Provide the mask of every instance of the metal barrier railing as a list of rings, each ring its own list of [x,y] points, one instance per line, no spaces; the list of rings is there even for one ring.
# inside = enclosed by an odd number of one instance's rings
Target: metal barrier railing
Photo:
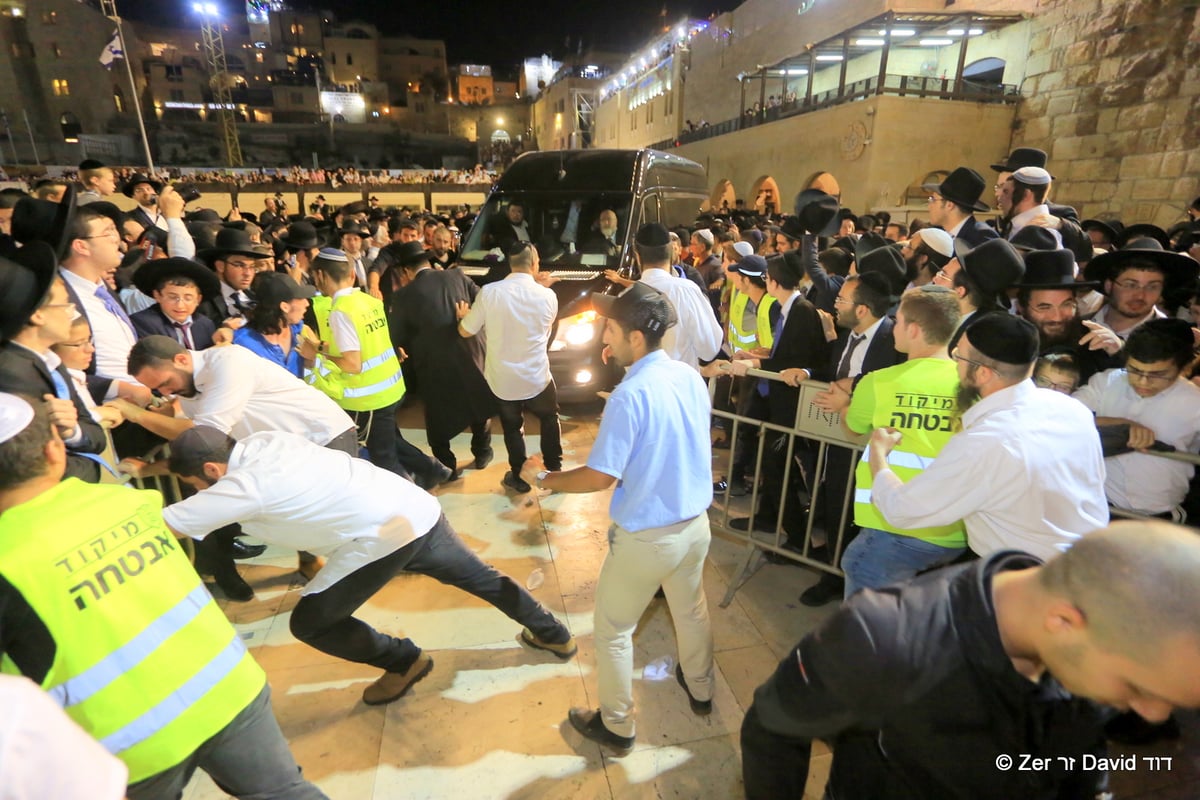
[[[710,516],[714,529],[745,542],[745,552],[737,573],[719,606],[728,607],[736,592],[761,566],[762,553],[766,551],[815,569],[837,575],[843,574],[839,567],[847,521],[850,517],[853,498],[854,468],[864,447],[866,437],[853,437],[842,427],[840,415],[823,410],[813,403],[814,396],[831,388],[831,384],[817,381],[806,381],[801,384],[794,425],[787,427],[716,408],[717,377],[709,381],[710,398],[713,402],[713,416],[732,422],[727,434],[730,445],[726,466],[726,476],[731,474],[741,427],[748,425],[756,429],[757,443],[754,464],[755,479],[750,492],[749,521],[745,532],[729,527],[731,486],[726,486],[722,514]],[[839,524],[836,531],[825,531],[829,563],[811,557],[813,530],[818,510],[824,499],[824,475],[830,446],[850,450]],[[788,504],[802,501],[790,490],[792,469],[800,468],[796,460],[796,439],[816,442],[817,449],[810,475],[806,475],[809,497],[803,544],[799,553],[782,545],[785,534],[783,524]],[[762,491],[764,457],[768,443],[768,431],[786,436],[784,466],[773,532],[755,531],[756,510]],[[782,373],[751,368],[746,376],[780,382]]]

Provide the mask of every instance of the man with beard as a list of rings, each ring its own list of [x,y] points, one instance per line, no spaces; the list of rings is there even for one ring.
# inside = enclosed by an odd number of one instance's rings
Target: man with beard
[[[922,189],[932,192],[927,199],[931,223],[944,229],[954,238],[973,248],[988,240],[998,238],[997,232],[975,218],[972,212],[985,212],[990,209],[978,200],[985,187],[985,181],[978,173],[968,167],[958,167],[939,184],[923,184]]]
[[[1012,240],[1013,236],[1026,226],[1041,224],[1051,232],[1060,247],[1062,243],[1061,234],[1049,225],[1051,215],[1046,200],[1051,184],[1050,172],[1038,167],[1022,167],[1011,174],[999,187],[999,206],[1002,213],[1002,228],[1005,232],[1005,238]]]
[[[1088,289],[1097,286],[1097,282],[1076,282],[1074,276],[1074,259],[1070,250],[1032,250],[1024,254],[1025,272],[1022,282],[1017,285],[1017,312],[1036,327],[1039,335],[1039,354],[1053,351],[1067,351],[1073,354],[1080,369],[1080,382],[1086,382],[1094,373],[1118,366],[1122,342],[1112,331],[1098,323],[1081,319],[1078,310],[1077,290]]]
[[[1021,280],[1024,272],[1024,264],[1017,250],[1006,240],[991,239],[972,249],[966,249],[964,244],[956,241],[955,248],[957,255],[935,274],[932,283],[952,289],[959,299],[963,328],[974,314],[1008,308],[1006,291]]]
[[[429,251],[431,267],[442,269],[448,269],[453,266],[458,254],[452,249],[453,241],[453,235],[445,225],[440,225],[433,231],[432,246]]]
[[[1167,316],[1157,307],[1164,296],[1195,281],[1200,270],[1200,264],[1188,256],[1165,250],[1159,242],[1149,238],[1138,238],[1130,241],[1122,249],[1096,256],[1084,270],[1086,279],[1103,283],[1102,291],[1108,301],[1093,317],[1094,322],[1107,327],[1123,340],[1138,326],[1149,320]]]
[[[931,283],[938,272],[944,268],[954,256],[953,240],[945,231],[938,228],[925,228],[913,234],[901,249],[901,255],[905,258],[906,274],[909,281],[909,288],[921,286]]]
[[[1004,549],[1018,549],[1047,560],[1061,552],[1085,534],[1107,524],[1109,518],[1104,489],[1105,471],[1100,441],[1093,415],[1078,401],[1048,389],[1038,389],[1030,379],[1037,356],[1037,330],[1030,322],[1003,311],[978,315],[949,345],[950,356],[957,361],[959,384],[956,400],[962,426],[925,470],[904,483],[891,469],[888,456],[903,441],[903,434],[890,426],[873,431],[869,445],[869,464],[873,482],[872,501],[889,525],[898,529],[935,527],[964,520],[969,548],[982,558]]]
[[[584,246],[584,252],[602,254],[610,257],[619,256],[621,249],[620,243],[616,239],[618,228],[618,219],[616,213],[609,209],[600,212],[598,219],[598,231],[592,235]]]

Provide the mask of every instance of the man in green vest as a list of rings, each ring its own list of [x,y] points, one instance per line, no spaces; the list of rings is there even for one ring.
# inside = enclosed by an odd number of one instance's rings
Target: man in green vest
[[[903,447],[894,449],[888,457],[890,468],[905,482],[920,472],[935,458],[954,433],[957,414],[956,394],[959,384],[956,365],[947,352],[947,344],[961,321],[957,294],[946,288],[930,284],[909,290],[902,297],[894,325],[895,349],[907,355],[906,362],[867,373],[859,380],[842,421],[855,434],[869,433],[877,427],[890,427],[904,432]],[[922,570],[954,560],[966,550],[965,529],[961,521],[931,528],[901,529],[891,526],[871,500],[872,481],[868,449],[864,452],[856,471],[855,522],[862,530],[844,552],[841,564],[846,574],[845,597],[862,588],[877,588],[911,578]]]
[[[343,251],[325,247],[310,263],[310,278],[326,300],[313,305],[321,341],[320,353],[310,343],[302,353],[312,368],[310,383],[330,397],[352,417],[357,427],[360,442],[364,442],[371,463],[412,480],[423,488],[431,488],[451,479],[452,471],[405,440],[396,426],[396,410],[405,393],[405,385],[399,357],[392,345],[383,302],[356,287],[353,266]]]
[[[0,631],[0,670],[35,680],[87,733],[128,766],[130,800],[179,797],[197,767],[204,770],[232,795],[310,800],[327,796],[301,776],[274,717],[264,673],[207,591],[162,520],[162,497],[155,492],[110,485],[92,485],[73,478],[60,482],[66,463],[65,448],[44,407],[16,395],[0,394]]]

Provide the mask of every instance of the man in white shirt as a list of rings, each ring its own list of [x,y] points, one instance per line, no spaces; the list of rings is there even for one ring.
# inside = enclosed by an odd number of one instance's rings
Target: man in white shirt
[[[1158,307],[1164,296],[1174,290],[1185,288],[1195,281],[1200,270],[1200,264],[1188,256],[1164,250],[1160,243],[1150,238],[1139,238],[1129,242],[1121,249],[1095,257],[1085,266],[1084,275],[1087,281],[1101,281],[1106,302],[1091,319],[1111,329],[1123,340],[1138,326],[1152,319],[1162,318],[1166,316]]]
[[[723,342],[723,332],[714,314],[708,298],[688,279],[676,277],[671,270],[671,252],[669,235],[665,227],[657,223],[646,223],[639,229],[635,238],[635,252],[642,272],[640,280],[665,295],[675,310],[679,324],[670,328],[663,337],[662,348],[671,359],[681,361],[698,370],[700,361],[709,361],[716,358]]]
[[[562,469],[562,452],[556,388],[550,369],[548,350],[550,334],[558,312],[557,296],[540,277],[538,251],[531,243],[523,242],[509,248],[508,257],[511,273],[502,280],[484,286],[471,306],[463,300],[457,304],[459,332],[464,338],[486,332],[485,378],[497,401],[510,468],[502,480],[503,485],[519,493],[530,492],[531,486],[519,476],[526,457],[524,434],[524,413],[527,409],[539,421],[541,450],[548,470],[557,471]]]
[[[873,479],[872,500],[889,524],[902,529],[944,525],[963,519],[970,549],[982,557],[1003,549],[1019,549],[1046,560],[1067,549],[1078,538],[1107,524],[1109,517],[1104,495],[1105,467],[1094,419],[1082,403],[1052,390],[1036,388],[1030,380],[1038,349],[1037,330],[1030,322],[1002,311],[977,315],[950,346],[950,354],[958,363],[960,385],[958,407],[963,410],[962,426],[925,470],[904,484],[888,467],[888,456],[903,437],[893,428],[877,428],[871,436],[868,458]]]
[[[1027,165],[1010,174],[1000,186],[998,202],[1004,218],[1011,225],[1006,238],[1011,241],[1021,229],[1031,224],[1042,225],[1055,241],[1055,249],[1063,247],[1061,233],[1049,224],[1052,220],[1051,210],[1045,201],[1051,187],[1051,174],[1042,168]]]
[[[433,659],[410,640],[382,634],[351,615],[399,572],[425,574],[485,600],[524,626],[522,641],[567,659],[578,649],[568,629],[512,579],[478,559],[450,527],[436,499],[403,478],[366,461],[318,446],[296,434],[277,432],[255,433],[238,442],[214,427],[198,426],[181,435],[173,444],[169,469],[200,492],[163,510],[164,519],[173,532],[201,540],[211,529],[239,521],[246,532],[272,543],[311,550],[328,556],[327,566],[304,590],[290,617],[290,630],[298,639],[332,656],[381,668],[386,672],[363,692],[364,703],[375,705],[393,702],[433,669]],[[288,481],[280,480],[281,465],[288,466]]]

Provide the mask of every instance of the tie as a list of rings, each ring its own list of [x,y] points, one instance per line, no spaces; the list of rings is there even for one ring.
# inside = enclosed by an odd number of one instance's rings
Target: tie
[[[849,339],[846,345],[844,353],[837,369],[835,379],[840,380],[850,376],[850,365],[853,354],[858,347],[865,338],[865,335],[859,334],[851,334]]]
[[[70,390],[65,378],[60,373],[57,369],[50,369],[49,371],[55,390],[55,394],[58,399],[65,400],[71,400],[71,395]]]
[[[230,296],[234,305],[240,316],[248,316],[249,312],[255,304],[247,298],[243,297],[242,293],[239,291]]]
[[[116,299],[111,294],[105,285],[102,283],[96,288],[95,295],[110,313],[117,317],[126,325],[136,338],[136,332],[126,311]]]
[[[176,337],[179,342],[189,350],[194,350],[195,346],[189,330],[193,323],[190,320],[185,322],[180,322],[172,321],[172,325],[176,330]]]
[[[773,357],[780,340],[784,322],[784,317],[781,313],[773,326],[773,336],[771,350],[771,354]],[[763,397],[767,397],[769,390],[769,382],[765,379],[759,379],[756,388],[759,395]]]

